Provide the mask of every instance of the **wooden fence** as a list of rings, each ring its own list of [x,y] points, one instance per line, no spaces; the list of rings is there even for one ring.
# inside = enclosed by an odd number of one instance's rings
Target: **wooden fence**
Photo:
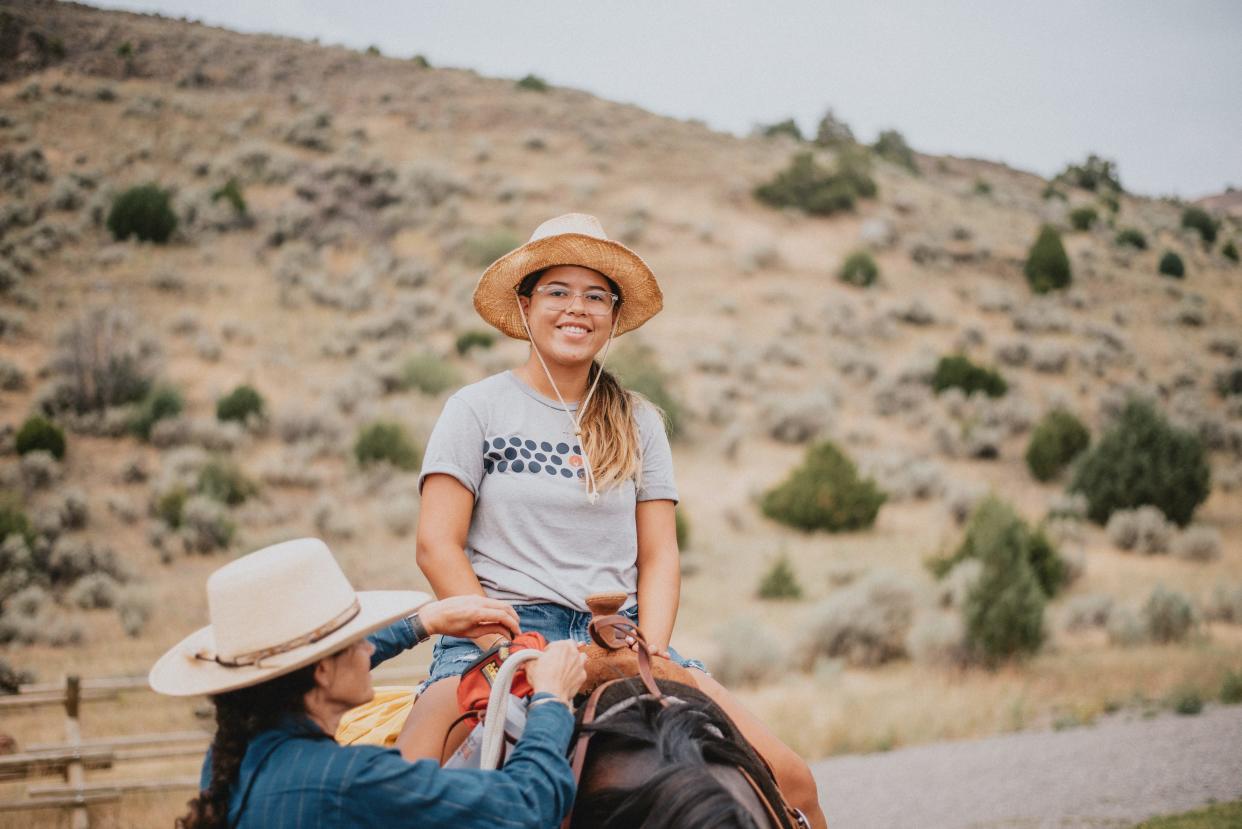
[[[120,800],[126,793],[171,790],[197,790],[199,775],[173,776],[158,779],[126,778],[87,782],[87,771],[115,768],[127,762],[203,756],[210,742],[211,733],[205,730],[137,734],[83,739],[81,726],[83,703],[117,699],[123,691],[150,692],[145,677],[82,678],[70,675],[63,683],[22,685],[16,694],[0,695],[0,718],[10,720],[12,711],[62,705],[65,713],[64,742],[36,743],[21,747],[20,753],[0,755],[0,783],[58,776],[64,782],[27,784],[25,798],[0,800],[0,812],[52,809],[71,810],[71,829],[89,828],[88,806]],[[378,668],[372,675],[376,681],[416,680],[426,676],[426,666]]]

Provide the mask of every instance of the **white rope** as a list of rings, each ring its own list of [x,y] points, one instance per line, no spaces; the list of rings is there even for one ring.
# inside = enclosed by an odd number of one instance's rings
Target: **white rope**
[[[515,292],[515,296],[522,321],[532,347],[563,409],[574,425],[574,434],[582,453],[587,480],[587,495],[589,503],[594,504],[598,501],[599,492],[587,449],[584,435],[581,428],[580,416],[571,411],[562,396],[533,338],[521,301],[521,296]],[[599,371],[587,394],[577,407],[578,414],[584,412],[603,375],[603,366],[614,338],[619,318],[619,314],[615,319],[601,358]]]
[[[511,687],[518,668],[525,663],[541,656],[541,651],[531,648],[511,653],[503,662],[493,682],[489,697],[484,723],[484,729],[480,754],[480,769],[485,770],[494,770],[499,767],[500,756],[504,741],[504,730]]]

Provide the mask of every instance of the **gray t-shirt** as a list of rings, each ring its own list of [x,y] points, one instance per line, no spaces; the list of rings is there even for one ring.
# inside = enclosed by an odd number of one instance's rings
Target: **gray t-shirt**
[[[642,454],[641,489],[632,479],[601,492],[597,504],[588,503],[581,451],[573,437],[573,423],[558,402],[540,394],[508,370],[461,389],[447,401],[428,442],[418,486],[432,473],[449,473],[476,496],[466,547],[466,553],[486,595],[515,603],[552,602],[586,612],[585,598],[592,593],[625,591],[630,597],[625,606],[635,603],[637,586],[637,541],[635,511],[637,501],[664,499],[677,501],[669,443],[660,413],[644,400],[634,407]]]

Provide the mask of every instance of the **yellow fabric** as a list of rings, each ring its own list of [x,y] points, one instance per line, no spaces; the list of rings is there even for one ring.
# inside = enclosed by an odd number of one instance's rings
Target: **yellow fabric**
[[[372,701],[348,711],[342,716],[336,735],[336,741],[342,745],[365,744],[393,747],[416,698],[416,687],[412,686],[375,687],[375,696]]]

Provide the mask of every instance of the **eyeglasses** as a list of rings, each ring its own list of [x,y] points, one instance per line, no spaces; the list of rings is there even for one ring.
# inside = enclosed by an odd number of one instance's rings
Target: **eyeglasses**
[[[592,289],[582,292],[572,291],[560,285],[546,285],[537,287],[533,291],[542,297],[541,303],[550,310],[561,311],[570,307],[577,296],[583,298],[583,307],[588,315],[603,316],[609,314],[619,300],[618,295],[599,289]]]

